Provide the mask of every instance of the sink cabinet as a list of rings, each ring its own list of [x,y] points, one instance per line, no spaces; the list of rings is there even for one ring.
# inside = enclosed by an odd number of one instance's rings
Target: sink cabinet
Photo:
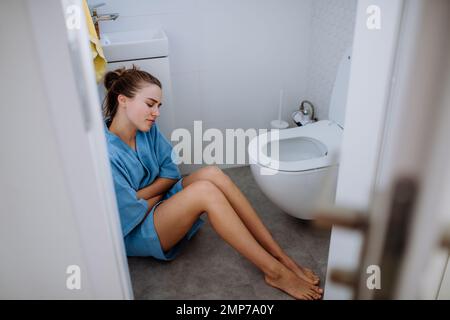
[[[108,71],[123,67],[130,68],[133,64],[139,67],[140,69],[148,72],[159,79],[163,88],[162,104],[160,117],[158,118],[157,123],[164,135],[170,140],[171,133],[175,127],[174,117],[175,113],[172,95],[172,86],[171,82],[168,44],[168,40],[163,30],[158,29],[152,30],[141,30],[110,33],[102,34],[101,40],[105,55],[108,62],[107,67]],[[99,94],[102,101],[105,95],[105,90],[102,84],[99,87]]]

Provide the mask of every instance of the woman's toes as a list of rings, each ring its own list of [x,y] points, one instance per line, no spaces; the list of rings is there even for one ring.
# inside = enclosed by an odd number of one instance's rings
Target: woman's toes
[[[313,273],[311,273],[312,278],[316,281],[319,281],[320,279],[318,276]]]
[[[312,285],[311,284],[310,289],[314,294],[318,293],[316,294],[321,294],[321,289],[319,287]]]
[[[311,292],[310,290],[310,295],[312,296],[314,300],[319,299],[321,298],[321,294],[318,292],[317,291],[315,288],[312,288]]]
[[[308,272],[312,278],[316,279],[314,280],[318,280],[320,279],[312,270],[308,269]]]
[[[319,281],[320,279],[311,269],[307,268],[303,268],[303,272],[314,281]]]
[[[316,292],[312,291],[310,291],[309,294],[310,295],[312,300],[316,300],[317,298],[317,296],[319,296]]]

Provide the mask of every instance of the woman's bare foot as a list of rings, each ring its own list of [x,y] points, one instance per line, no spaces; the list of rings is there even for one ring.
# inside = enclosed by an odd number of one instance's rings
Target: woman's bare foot
[[[274,277],[273,276],[265,275],[265,279],[266,283],[287,293],[293,297],[297,299],[304,300],[319,300],[322,296],[322,289],[305,281],[300,278],[290,270],[284,267],[278,275]]]
[[[316,285],[320,282],[320,278],[311,270],[307,268],[297,265],[296,262],[286,255],[283,255],[278,258],[277,259],[285,266],[293,272],[300,278],[306,281],[311,284]]]

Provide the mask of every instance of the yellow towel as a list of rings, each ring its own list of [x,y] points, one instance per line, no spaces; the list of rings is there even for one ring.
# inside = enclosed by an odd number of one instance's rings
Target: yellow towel
[[[96,78],[97,84],[102,78],[106,71],[106,67],[107,61],[105,57],[97,34],[95,28],[88,6],[86,0],[82,0],[84,13],[86,18],[87,25],[89,33],[89,37],[93,61],[95,69]]]

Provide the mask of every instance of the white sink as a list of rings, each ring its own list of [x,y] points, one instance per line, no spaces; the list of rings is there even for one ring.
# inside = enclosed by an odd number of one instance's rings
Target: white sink
[[[156,29],[138,30],[120,32],[102,33],[100,39],[101,44],[103,48],[106,59],[110,62],[160,57],[168,56],[168,40],[166,34],[161,28]]]

